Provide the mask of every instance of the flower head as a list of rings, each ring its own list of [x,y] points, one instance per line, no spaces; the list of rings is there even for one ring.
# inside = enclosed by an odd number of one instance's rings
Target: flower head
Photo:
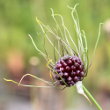
[[[41,28],[42,31],[44,36],[44,39],[48,41],[48,44],[53,48],[54,52],[53,57],[48,54],[50,53],[46,51],[49,51],[45,48],[45,44],[44,47],[44,51],[41,51],[36,45],[33,39],[30,34],[29,36],[31,39],[33,44],[36,49],[45,59],[48,63],[48,65],[47,65],[51,72],[51,77],[55,83],[54,84],[58,85],[58,84],[63,86],[68,87],[75,85],[78,81],[82,81],[85,76],[86,76],[88,69],[89,62],[88,59],[88,52],[86,36],[84,31],[80,29],[78,15],[76,10],[76,6],[77,6],[76,4],[74,8],[72,8],[68,6],[71,10],[71,14],[75,27],[75,29],[77,36],[76,35],[77,40],[77,44],[74,40],[74,37],[72,36],[67,27],[66,27],[62,16],[54,13],[53,9],[51,9],[53,19],[56,24],[56,27],[57,31],[53,30],[51,27],[44,24],[37,18],[36,19],[37,22]],[[59,24],[56,18],[60,18],[61,22],[61,24]],[[52,39],[53,37],[54,41],[52,41]],[[59,34],[58,32],[59,30]],[[52,59],[53,58],[55,59]]]
[[[29,33],[29,36],[35,48],[44,58],[47,62],[47,67],[49,68],[50,72],[50,76],[52,80],[52,82],[49,82],[42,79],[36,76],[29,74],[25,74],[21,79],[19,83],[16,82],[12,80],[5,79],[6,81],[10,81],[14,83],[18,84],[22,86],[27,86],[22,84],[21,83],[25,76],[30,76],[37,79],[38,80],[43,81],[49,85],[50,86],[55,87],[59,85],[66,87],[68,87],[72,86],[76,84],[77,86],[77,82],[82,81],[87,74],[89,65],[88,54],[88,49],[86,37],[84,30],[81,30],[79,23],[79,20],[76,8],[77,4],[73,7],[73,8],[69,6],[68,7],[71,11],[71,15],[75,29],[76,36],[77,42],[75,42],[74,38],[69,31],[64,22],[63,17],[59,14],[54,13],[53,9],[51,9],[52,14],[51,15],[56,25],[55,25],[54,29],[49,26],[44,24],[37,18],[36,19],[36,20],[40,27],[42,31],[44,40],[44,46],[43,44],[44,51],[40,50],[36,44],[35,43],[33,38]],[[53,51],[52,57],[50,54],[48,50],[45,46],[46,44],[47,43],[49,47],[52,47]],[[100,30],[101,26],[100,25],[99,30],[98,37],[96,43],[93,54],[94,53],[95,53],[97,45],[99,40],[100,34]],[[58,18],[60,19],[60,23],[58,22],[56,18]],[[41,86],[34,86],[37,87],[43,87]]]
[[[56,80],[60,83],[58,84],[64,85],[68,86],[66,87],[72,86],[79,81],[82,81],[85,75],[85,72],[83,63],[79,57],[77,56],[72,56],[66,55],[68,56],[64,56],[61,58],[59,60],[55,65],[53,69],[54,69],[55,73],[55,75],[54,75]]]
[[[52,80],[52,82],[47,81],[36,76],[29,74],[25,74],[18,83],[18,82],[4,78],[6,79],[3,80],[10,81],[21,86],[30,87],[45,87],[47,88],[52,87],[56,87],[61,86],[65,88],[66,87],[74,86],[75,84],[78,92],[79,93],[83,95],[89,100],[86,95],[87,93],[94,102],[99,109],[99,110],[103,110],[101,108],[88,91],[82,84],[82,81],[87,74],[89,65],[88,54],[88,49],[86,37],[84,30],[81,30],[80,28],[78,16],[76,9],[77,3],[73,8],[68,6],[69,9],[71,9],[71,15],[75,28],[77,42],[75,42],[74,37],[75,36],[72,36],[68,29],[65,25],[63,18],[60,14],[55,14],[53,10],[54,9],[51,9],[52,15],[52,17],[56,25],[54,26],[56,26],[53,30],[50,26],[43,24],[37,17],[36,20],[40,27],[43,33],[44,39],[44,47],[43,45],[44,51],[40,50],[36,44],[35,43],[33,37],[32,38],[30,34],[29,37],[30,37],[35,48],[44,58],[47,62],[47,67],[49,68],[50,72],[50,76]],[[22,80],[27,76],[30,76],[45,83],[49,85],[50,86],[45,86],[27,85],[21,84]],[[51,46],[54,52],[54,54],[50,55],[48,51],[45,47],[46,42],[48,42],[47,44]],[[98,39],[97,37],[96,43],[94,49],[93,56],[94,56],[100,36],[100,34],[101,24],[99,27]],[[60,18],[61,23],[60,25],[56,18],[56,17]],[[83,89],[85,90],[86,94],[84,92]]]

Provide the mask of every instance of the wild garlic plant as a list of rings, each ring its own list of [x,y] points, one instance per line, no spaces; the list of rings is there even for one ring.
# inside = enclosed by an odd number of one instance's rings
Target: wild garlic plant
[[[51,9],[52,15],[51,15],[56,25],[56,29],[57,30],[52,29],[50,26],[43,24],[37,17],[36,20],[40,27],[43,33],[44,39],[44,51],[41,51],[35,43],[35,42],[32,36],[29,33],[29,36],[35,48],[39,53],[47,62],[47,67],[48,67],[50,71],[49,73],[50,77],[52,80],[52,82],[50,82],[38,77],[31,74],[26,74],[21,78],[19,82],[14,81],[9,79],[4,78],[5,82],[6,81],[12,82],[19,85],[20,86],[28,87],[45,88],[51,88],[51,87],[55,88],[63,89],[67,87],[71,87],[76,86],[77,90],[78,93],[81,94],[86,97],[87,100],[91,103],[92,100],[96,106],[98,110],[102,110],[102,108],[100,106],[90,93],[85,87],[82,82],[85,76],[87,75],[90,63],[88,57],[88,48],[86,36],[84,30],[82,30],[80,29],[79,20],[76,8],[77,6],[77,4],[73,7],[68,6],[68,7],[71,11],[71,16],[75,27],[77,42],[76,44],[75,40],[72,38],[74,38],[69,31],[64,22],[63,17],[59,14],[54,13],[53,9]],[[48,85],[46,86],[28,85],[22,84],[22,80],[27,76],[30,76],[38,80],[42,81]],[[47,40],[49,45],[52,47],[53,47],[54,54],[53,55],[53,60],[50,56],[45,47],[45,40]],[[101,23],[99,26],[99,31],[98,36],[94,49],[93,56],[94,56],[97,46],[100,37]],[[58,22],[56,18],[58,17],[61,21],[61,26]],[[59,32],[61,34],[58,34],[57,29]],[[55,42],[52,41],[53,38]]]

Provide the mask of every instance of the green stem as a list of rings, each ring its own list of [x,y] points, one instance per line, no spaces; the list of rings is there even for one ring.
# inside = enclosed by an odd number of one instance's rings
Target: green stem
[[[98,110],[102,110],[102,108],[101,107],[91,94],[86,88],[83,84],[83,88],[85,92],[94,103],[98,109]]]

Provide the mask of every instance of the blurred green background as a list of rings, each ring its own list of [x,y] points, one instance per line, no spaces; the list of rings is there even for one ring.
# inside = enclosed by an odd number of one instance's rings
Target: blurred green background
[[[85,30],[87,38],[89,51],[89,59],[92,60],[92,65],[89,71],[87,76],[84,81],[85,84],[89,89],[102,106],[104,110],[109,110],[110,106],[110,0],[0,0],[0,110],[59,110],[86,110],[88,109],[93,110],[97,109],[93,106],[93,107],[81,96],[77,95],[76,90],[70,89],[70,88],[63,91],[59,91],[50,89],[40,89],[16,87],[14,84],[3,81],[3,77],[7,77],[14,80],[19,81],[22,75],[28,73],[34,74],[46,79],[49,80],[48,70],[45,65],[47,64],[42,57],[37,53],[33,46],[31,41],[28,36],[28,34],[31,34],[35,40],[37,45],[42,48],[41,40],[43,40],[37,35],[40,34],[40,29],[36,21],[36,16],[46,24],[53,26],[53,21],[51,17],[51,13],[50,8],[53,8],[55,12],[60,14],[63,16],[68,28],[72,26],[72,20],[70,16],[70,11],[67,7],[68,4],[73,7],[77,2],[80,5],[77,7],[80,23],[81,28]],[[92,57],[93,52],[98,33],[99,25],[102,21],[104,24],[101,30],[101,36],[96,53],[93,60]],[[31,82],[32,84],[37,82],[28,76],[23,82],[27,84]],[[70,30],[71,34],[75,34],[71,27]],[[38,84],[42,84],[39,81]]]

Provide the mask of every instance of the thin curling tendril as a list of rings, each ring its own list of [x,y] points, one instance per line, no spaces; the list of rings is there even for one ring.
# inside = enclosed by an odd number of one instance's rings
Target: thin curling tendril
[[[27,87],[34,88],[53,88],[55,86],[40,86],[32,85],[22,84],[18,84],[20,83],[13,80],[4,78],[3,79],[7,82],[11,82],[18,85],[19,86]]]

